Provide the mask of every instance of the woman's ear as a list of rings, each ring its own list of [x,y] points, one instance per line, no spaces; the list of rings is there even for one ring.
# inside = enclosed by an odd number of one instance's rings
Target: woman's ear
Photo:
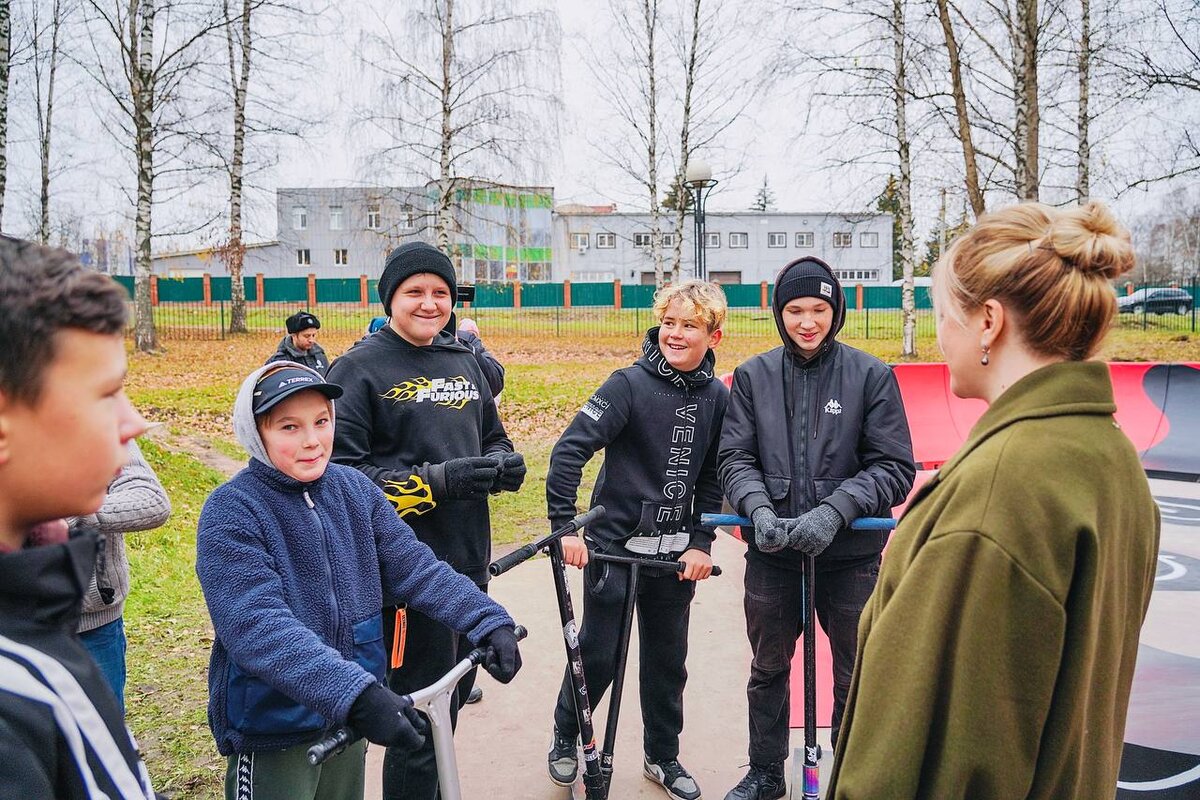
[[[1006,312],[1004,307],[997,299],[987,299],[981,307],[980,318],[981,347],[992,347],[999,339],[1004,329],[1006,321]]]

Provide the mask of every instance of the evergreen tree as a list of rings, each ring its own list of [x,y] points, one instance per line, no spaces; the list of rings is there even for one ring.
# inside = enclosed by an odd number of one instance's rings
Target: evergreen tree
[[[762,184],[756,194],[755,199],[752,205],[752,210],[763,212],[775,209],[775,199],[773,191],[770,189],[767,176],[764,175]]]

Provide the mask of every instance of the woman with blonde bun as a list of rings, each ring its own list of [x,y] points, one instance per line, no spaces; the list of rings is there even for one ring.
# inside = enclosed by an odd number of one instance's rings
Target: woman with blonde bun
[[[917,493],[899,524],[860,625],[856,666],[827,798],[973,798],[1113,798],[1138,640],[1155,576],[1160,519],[1136,452],[1114,421],[1113,393],[1106,364],[1091,361],[1116,311],[1110,281],[1132,268],[1134,260],[1129,234],[1104,205],[1095,202],[1068,210],[1027,202],[984,216],[948,250],[935,268],[933,292],[939,339],[956,396],[983,399],[989,406],[958,453]]]

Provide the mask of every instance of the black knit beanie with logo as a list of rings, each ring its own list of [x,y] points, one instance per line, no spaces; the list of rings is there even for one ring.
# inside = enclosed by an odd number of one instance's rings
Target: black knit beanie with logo
[[[390,301],[397,288],[412,275],[423,273],[435,274],[448,284],[452,305],[457,301],[457,283],[453,265],[448,257],[436,247],[424,242],[410,242],[395,248],[387,257],[382,275],[378,282],[378,293],[386,314],[390,314]]]

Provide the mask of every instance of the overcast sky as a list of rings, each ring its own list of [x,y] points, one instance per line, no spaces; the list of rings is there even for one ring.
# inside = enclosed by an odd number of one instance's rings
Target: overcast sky
[[[843,113],[809,104],[803,85],[781,83],[756,96],[739,122],[706,157],[720,183],[710,200],[711,210],[747,209],[766,175],[779,211],[863,211],[882,188],[887,165],[829,168],[830,155],[853,152],[863,144]],[[371,83],[359,61],[360,33],[378,27],[370,8],[393,14],[398,5],[385,0],[364,0],[331,8],[302,55],[305,68],[288,80],[286,101],[319,118],[302,142],[285,142],[276,167],[253,178],[256,190],[249,194],[247,234],[250,241],[275,238],[274,195],[275,187],[411,183],[423,176],[374,171],[366,166],[368,150],[355,109],[363,107]],[[629,180],[602,160],[595,142],[622,133],[614,127],[585,54],[605,51],[605,41],[612,24],[606,3],[593,0],[546,0],[557,9],[562,29],[561,84],[562,108],[558,144],[540,154],[558,202],[615,203],[625,210],[641,210],[646,202]],[[79,71],[63,81],[56,121],[54,202],[57,213],[70,212],[83,220],[83,236],[91,236],[95,227],[132,227],[132,162],[102,126],[107,100]],[[4,211],[5,230],[28,235],[37,198],[35,132],[27,97],[28,87],[18,71],[10,113],[9,188]],[[731,37],[746,58],[738,68],[746,91],[753,87],[774,52],[772,17],[753,10],[761,0],[726,1],[737,17],[720,35]],[[962,209],[962,196],[953,152],[939,153],[920,148],[914,194],[919,235],[927,232],[936,218],[940,188],[948,187],[951,219]],[[218,173],[201,186],[181,192],[159,191],[155,233],[186,230],[193,221],[222,213],[227,186]],[[1119,118],[1110,125],[1111,140],[1097,141],[1098,167],[1131,145],[1146,150],[1146,132],[1162,122],[1142,117],[1134,126]],[[156,249],[212,243],[218,230],[156,240]],[[1134,193],[1118,204],[1129,214],[1149,206],[1147,195]],[[1200,122],[1194,96],[1190,107],[1170,112]],[[76,44],[74,55],[85,60],[91,53]],[[668,129],[665,140],[673,144],[677,133]],[[740,90],[727,99],[736,104]]]

